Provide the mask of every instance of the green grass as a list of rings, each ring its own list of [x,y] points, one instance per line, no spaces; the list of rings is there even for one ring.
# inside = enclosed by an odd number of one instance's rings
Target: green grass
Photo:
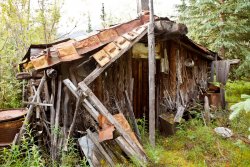
[[[150,160],[149,166],[181,166],[185,167],[190,166],[190,167],[194,166],[195,167],[199,166],[203,167],[208,166],[240,166],[244,167],[250,163],[250,147],[245,144],[241,141],[236,139],[225,139],[217,135],[213,130],[214,127],[213,124],[209,127],[204,126],[202,120],[194,119],[190,121],[183,124],[176,134],[171,137],[159,137],[157,140],[157,144],[155,148],[154,148],[147,144],[145,147],[146,152]]]
[[[226,100],[229,104],[233,104],[238,102],[241,101],[241,94],[249,94],[250,96],[250,82],[248,81],[228,81],[226,85]]]

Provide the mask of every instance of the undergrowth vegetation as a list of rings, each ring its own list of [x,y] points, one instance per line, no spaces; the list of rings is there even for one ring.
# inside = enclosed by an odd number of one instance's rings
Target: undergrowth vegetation
[[[72,167],[76,166],[87,167],[87,161],[85,158],[81,158],[79,150],[76,145],[74,140],[72,138],[69,143],[67,152],[63,152],[61,161],[59,162],[54,162],[50,157],[49,153],[44,151],[42,147],[38,147],[37,143],[34,138],[32,132],[32,130],[28,130],[25,135],[26,136],[22,138],[20,145],[13,145],[9,148],[5,148],[0,151],[0,166],[3,167],[58,167],[56,166],[64,167]]]
[[[12,145],[11,148],[4,148],[0,153],[0,166],[5,167],[18,167],[31,166],[35,167],[42,166],[40,167],[45,166],[45,162],[41,155],[41,153],[38,147],[35,143],[34,139],[32,135],[32,131],[30,130],[29,129],[26,133],[24,139],[23,137],[20,145]]]
[[[150,160],[149,166],[167,166],[174,167],[178,166],[189,167],[195,167],[199,166],[203,167],[210,166],[231,166],[236,167],[240,166],[244,167],[250,164],[250,147],[239,139],[235,138],[226,139],[216,134],[213,129],[217,127],[218,123],[213,123],[208,127],[204,126],[203,122],[201,118],[195,118],[178,126],[178,130],[175,135],[168,137],[157,136],[157,143],[155,148],[149,145],[147,138],[143,138],[145,144],[144,146],[147,154]]]
[[[250,81],[246,81],[240,80],[241,81],[237,80],[239,81],[228,81],[226,85],[226,100],[229,104],[230,105],[238,102],[241,101],[241,94],[246,94],[250,95]]]
[[[148,138],[148,124],[145,116],[142,118],[137,120],[139,131],[140,131],[144,148],[149,160],[148,166],[158,166],[163,167],[167,166],[172,167],[208,167],[226,166],[235,167],[245,167],[250,165],[250,149],[247,137],[249,135],[248,129],[250,126],[250,114],[245,112],[240,113],[236,118],[230,121],[229,118],[230,112],[225,110],[211,111],[214,116],[211,123],[209,126],[205,126],[199,111],[192,112],[194,118],[188,121],[184,121],[177,125],[177,133],[169,137],[164,137],[157,133],[156,139],[156,146],[152,147],[149,143]],[[45,153],[42,149],[38,147],[32,135],[31,131],[28,131],[20,146],[13,146],[9,149],[2,150],[0,154],[0,166],[6,167],[41,166],[65,166],[63,167],[80,166],[84,167],[88,166],[87,162],[85,158],[82,159],[77,146],[76,141],[72,139],[69,145],[67,152],[63,152],[63,157],[59,163],[52,162],[50,158],[49,153]],[[227,101],[231,100],[235,103],[239,101],[240,94],[250,94],[248,82],[237,81],[237,82],[227,84]],[[214,128],[221,126],[231,128],[234,134],[231,138],[224,138],[214,132]],[[133,159],[128,165],[121,164],[117,166],[141,166],[137,160]]]

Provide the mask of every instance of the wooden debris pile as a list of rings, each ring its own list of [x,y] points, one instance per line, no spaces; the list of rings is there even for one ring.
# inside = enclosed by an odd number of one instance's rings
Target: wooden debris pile
[[[40,147],[46,149],[51,155],[52,160],[60,161],[63,152],[67,152],[70,138],[79,138],[79,142],[81,149],[91,166],[97,166],[104,161],[107,165],[114,166],[118,163],[121,163],[130,158],[137,158],[141,164],[147,163],[147,158],[142,146],[139,141],[139,137],[135,135],[129,123],[122,112],[114,113],[109,111],[106,107],[97,97],[89,86],[105,69],[127,51],[140,39],[147,33],[145,26],[142,26],[129,33],[125,34],[107,45],[92,56],[89,56],[88,59],[82,59],[82,61],[65,63],[39,71],[35,74],[28,72],[23,72],[17,75],[17,79],[25,79],[27,83],[24,87],[24,103],[28,105],[28,112],[25,118],[25,122],[22,127],[16,139],[15,143],[19,144],[26,130],[27,124],[30,124],[32,128],[36,130],[36,138]],[[76,72],[76,67],[89,63],[88,65],[94,64],[95,60],[98,64],[96,68],[88,71],[84,71],[88,75],[79,76]],[[131,103],[127,92],[123,91],[126,98],[130,119],[133,123],[133,130],[136,124]],[[139,133],[138,128],[136,128],[137,135]],[[40,63],[36,62],[36,65]]]

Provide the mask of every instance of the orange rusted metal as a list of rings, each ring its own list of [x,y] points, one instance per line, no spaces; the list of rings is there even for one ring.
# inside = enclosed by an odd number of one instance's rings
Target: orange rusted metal
[[[108,127],[99,131],[98,135],[99,137],[99,142],[101,142],[107,140],[113,139],[113,132],[115,129],[113,125],[112,125]]]
[[[150,20],[148,15],[144,15],[139,18],[132,20],[128,22],[111,27],[107,29],[102,30],[98,33],[94,35],[90,36],[85,39],[78,41],[70,40],[68,39],[63,41],[45,45],[46,44],[38,45],[31,45],[28,52],[24,58],[26,61],[20,64],[23,68],[28,69],[35,68],[36,70],[45,68],[53,66],[59,63],[67,61],[71,61],[82,58],[84,54],[99,48],[104,45],[108,44],[105,49],[94,55],[94,57],[101,67],[106,64],[111,60],[107,57],[111,58],[116,56],[119,52],[119,48],[122,49],[126,48],[129,44],[129,40],[130,42],[143,32],[144,32],[146,27],[146,23]],[[186,36],[182,39],[189,43],[195,48],[201,51],[206,54],[215,54],[209,50],[195,43]],[[155,17],[156,20],[167,20],[164,18],[160,18],[156,16]]]
[[[27,111],[26,109],[12,109],[8,110],[1,110],[0,113],[0,147],[7,146],[12,143],[13,140],[15,136],[19,131],[19,130],[23,123],[23,118]]]

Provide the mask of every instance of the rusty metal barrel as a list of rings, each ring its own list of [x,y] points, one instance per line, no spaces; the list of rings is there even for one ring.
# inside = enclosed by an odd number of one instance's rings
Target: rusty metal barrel
[[[15,136],[19,131],[23,123],[25,115],[26,115],[27,111],[27,109],[6,109],[4,110],[0,110],[0,147],[4,147],[10,145],[15,137]]]

